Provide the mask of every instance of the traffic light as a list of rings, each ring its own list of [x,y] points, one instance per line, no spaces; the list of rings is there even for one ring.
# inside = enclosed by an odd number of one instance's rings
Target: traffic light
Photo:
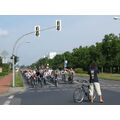
[[[15,56],[14,57],[14,64],[15,64],[19,61],[19,57]]]
[[[56,20],[56,30],[61,31],[61,20]]]
[[[35,26],[35,34],[38,38],[40,35],[40,26]]]
[[[15,64],[19,61],[19,57],[18,57],[14,55],[14,64]],[[12,55],[10,59],[13,59],[13,55]]]

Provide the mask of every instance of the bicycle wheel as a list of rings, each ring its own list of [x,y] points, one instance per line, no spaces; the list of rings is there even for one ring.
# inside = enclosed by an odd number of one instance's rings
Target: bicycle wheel
[[[84,99],[84,93],[82,89],[83,88],[78,88],[74,91],[73,96],[73,98],[74,102],[81,103]]]
[[[58,84],[58,81],[56,79],[55,81],[55,85],[57,88]]]
[[[93,96],[93,100],[97,99],[96,98],[96,90],[94,90]]]

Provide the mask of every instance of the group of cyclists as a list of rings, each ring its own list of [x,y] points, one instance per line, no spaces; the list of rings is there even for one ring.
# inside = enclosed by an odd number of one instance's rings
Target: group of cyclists
[[[57,88],[60,78],[63,82],[68,83],[73,83],[74,79],[75,73],[72,68],[68,69],[64,68],[64,69],[60,71],[59,69],[53,70],[52,68],[46,69],[42,68],[40,69],[21,69],[21,72],[26,79],[29,85],[33,86],[31,87],[36,87],[37,85],[41,85],[42,88],[43,85],[47,85],[47,82],[52,82]],[[93,103],[94,97],[94,86],[100,99],[101,104],[102,103],[104,102],[102,96],[100,85],[99,81],[98,80],[97,74],[99,73],[97,68],[96,63],[91,63],[90,68],[88,72],[89,76],[90,74],[89,84],[90,82],[89,88],[90,86],[89,91],[89,93],[91,101],[91,103]]]
[[[60,79],[65,82],[73,83],[73,80],[75,73],[72,68],[70,70],[65,68],[61,71],[57,69],[55,70],[51,69],[53,68],[46,69],[40,68],[42,69],[37,70],[39,69],[21,69],[21,72],[27,81],[27,83],[33,87],[39,86],[39,84],[42,88],[44,85],[47,85],[47,82],[53,82],[51,83],[55,84],[56,88],[58,85],[58,78],[62,78]]]

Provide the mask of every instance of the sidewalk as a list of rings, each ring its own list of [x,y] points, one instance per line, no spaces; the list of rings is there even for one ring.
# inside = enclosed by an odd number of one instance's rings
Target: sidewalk
[[[8,92],[8,90],[9,90],[12,79],[12,74],[10,74],[4,77],[5,78],[0,79],[0,94],[3,93]]]

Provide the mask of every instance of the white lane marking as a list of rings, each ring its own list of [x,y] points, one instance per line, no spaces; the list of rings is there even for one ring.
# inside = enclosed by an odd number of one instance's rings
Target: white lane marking
[[[79,84],[79,82],[75,81],[72,82]]]
[[[56,86],[55,85],[49,82],[46,83],[50,85],[52,86]]]
[[[106,84],[100,86],[111,87],[120,87],[119,85],[104,85]]]
[[[13,99],[14,97],[14,95],[12,95],[7,98],[9,99]]]
[[[9,105],[11,101],[9,100],[8,100],[2,105]]]
[[[14,95],[10,95],[12,96],[9,96],[7,101],[5,101],[3,105],[9,105],[11,101],[14,97]]]
[[[28,91],[31,92],[36,92],[34,91]]]

